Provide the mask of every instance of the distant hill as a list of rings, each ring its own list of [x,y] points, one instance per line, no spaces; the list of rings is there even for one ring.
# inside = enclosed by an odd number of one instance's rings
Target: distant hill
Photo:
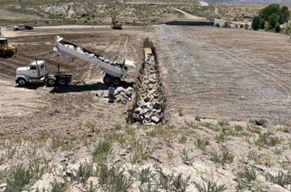
[[[209,0],[207,1],[214,2],[218,2],[233,3],[271,3],[286,4],[291,4],[291,0]]]

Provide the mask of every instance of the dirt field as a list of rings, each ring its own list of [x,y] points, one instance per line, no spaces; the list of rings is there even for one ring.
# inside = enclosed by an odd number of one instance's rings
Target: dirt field
[[[186,116],[192,118],[197,115],[208,118],[225,118],[233,120],[245,121],[249,118],[254,117],[268,118],[276,122],[290,123],[290,88],[289,76],[291,68],[290,63],[290,44],[288,41],[290,37],[285,35],[271,33],[209,27],[160,26],[156,28],[156,33],[160,41],[160,50],[159,55],[163,58],[159,61],[163,63],[162,70],[164,73],[164,83],[169,102],[168,109],[172,115],[177,116],[177,111],[180,107],[184,108]]]
[[[128,59],[136,61],[137,68],[129,70],[129,74],[122,86],[133,86],[137,73],[143,58],[143,42],[145,38],[153,35],[150,28],[137,27],[120,30],[113,30],[107,26],[96,29],[81,28],[79,29],[37,29],[39,36],[24,36],[9,38],[10,43],[18,46],[18,53],[14,56],[10,58],[0,58],[0,75],[1,87],[0,116],[1,134],[6,135],[24,133],[29,135],[40,134],[46,134],[61,135],[65,137],[74,137],[86,135],[89,130],[89,125],[94,124],[101,129],[110,129],[118,121],[125,121],[127,109],[130,105],[114,104],[108,104],[108,99],[104,98],[98,98],[91,92],[98,90],[108,90],[107,86],[103,85],[103,71],[89,71],[77,77],[73,74],[74,78],[73,82],[68,86],[64,88],[51,88],[43,86],[31,85],[26,88],[17,87],[14,81],[15,73],[16,68],[28,65],[34,58],[45,59],[48,71],[56,71],[58,60],[57,55],[53,50],[54,38],[57,34],[74,43],[114,60],[121,62],[125,59]],[[61,68],[63,71],[80,67],[91,64],[78,60],[73,61],[69,58],[62,55],[60,56]],[[35,34],[35,32],[23,31],[20,35],[26,35]],[[13,37],[13,31],[7,31]],[[52,34],[50,35],[41,35],[43,34]]]
[[[110,191],[168,191],[169,185],[172,191],[202,191],[197,188],[209,185],[224,188],[220,191],[232,192],[237,191],[289,191],[290,186],[291,154],[291,127],[276,125],[269,122],[261,126],[255,123],[245,122],[252,117],[262,117],[278,122],[288,124],[290,115],[290,85],[289,81],[290,65],[289,37],[284,35],[244,30],[210,27],[170,26],[160,25],[155,27],[126,27],[122,30],[112,30],[107,26],[95,28],[41,28],[31,31],[14,32],[10,30],[4,32],[11,43],[18,46],[18,53],[10,58],[0,58],[0,191],[8,190],[18,185],[17,177],[23,166],[32,176],[29,183],[23,184],[22,189],[35,192],[44,188],[50,191],[57,186],[63,186],[61,191],[107,191],[107,187],[116,187],[116,181],[128,183],[127,190],[114,189]],[[93,94],[98,90],[107,90],[108,86],[104,85],[102,71],[89,71],[79,74],[73,73],[73,82],[65,88],[30,85],[25,88],[16,86],[14,80],[16,68],[27,65],[34,59],[45,59],[48,71],[55,71],[59,60],[53,49],[54,39],[57,34],[67,40],[112,59],[121,62],[124,58],[136,61],[137,68],[129,70],[129,74],[122,86],[126,87],[140,84],[139,90],[148,89],[146,84],[137,81],[143,58],[143,43],[146,38],[151,39],[155,45],[160,71],[158,77],[162,77],[166,99],[166,117],[170,125],[162,126],[124,125],[128,109],[132,107],[132,101],[125,105],[118,103],[110,104],[106,98],[98,98]],[[60,55],[61,71],[71,70],[89,65],[89,63],[71,59]],[[114,175],[113,166],[124,168],[125,172],[118,170],[118,174],[126,177],[110,179],[102,184],[101,180],[108,175]],[[178,108],[184,108],[184,116],[178,116]],[[202,118],[195,118],[199,114]]]
[[[70,86],[60,89],[34,85],[23,88],[17,87],[14,81],[16,67],[28,65],[35,58],[42,59],[44,56],[49,71],[56,71],[58,60],[57,55],[53,50],[53,39],[57,34],[71,41],[119,62],[125,59],[136,60],[137,68],[131,70],[123,86],[133,86],[136,77],[143,58],[143,42],[146,37],[153,39],[156,44],[168,101],[167,112],[179,120],[177,111],[180,107],[185,109],[185,118],[193,119],[197,115],[207,118],[224,118],[237,121],[245,121],[253,117],[267,118],[275,122],[290,123],[290,85],[288,81],[290,70],[289,45],[287,36],[279,34],[207,27],[158,26],[155,30],[158,38],[154,37],[154,28],[130,27],[120,31],[114,31],[105,26],[96,28],[85,28],[55,29],[39,28],[35,31],[15,32],[5,31],[6,36],[20,36],[8,39],[14,44],[18,46],[18,54],[10,58],[0,58],[1,98],[0,120],[3,134],[19,133],[24,132],[28,134],[54,134],[72,137],[87,134],[88,125],[93,124],[101,127],[113,127],[115,121],[124,121],[127,115],[126,111],[130,105],[108,104],[107,99],[95,97],[91,92],[99,89],[106,90],[107,86],[102,84],[102,71],[92,71],[76,76]],[[77,59],[74,63],[70,58],[60,55],[61,69],[65,71],[84,66],[90,65]],[[176,123],[173,119],[169,123]]]

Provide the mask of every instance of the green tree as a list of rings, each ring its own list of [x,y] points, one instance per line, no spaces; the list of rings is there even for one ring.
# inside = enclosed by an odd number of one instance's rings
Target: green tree
[[[268,23],[271,29],[274,28],[275,28],[275,27],[277,23],[279,18],[278,17],[274,12],[269,18]]]
[[[278,18],[278,22],[281,24],[285,23],[283,22],[288,22],[289,16],[290,18],[290,13],[287,6],[282,6],[282,8],[281,9],[279,4],[272,4],[267,7],[264,8],[259,11],[259,15],[261,19],[265,19],[265,21],[269,21],[270,17],[274,14],[276,14]],[[275,27],[275,26],[276,25],[272,26]]]
[[[280,16],[279,23],[283,24],[284,22],[288,22],[288,18],[290,17],[290,13],[287,6],[283,6],[279,15]]]
[[[278,23],[276,23],[275,28],[275,32],[279,33],[281,31],[280,24]]]
[[[253,30],[257,30],[260,29],[261,20],[259,16],[255,16],[252,21],[252,26]]]
[[[260,25],[260,29],[265,29],[265,19],[261,19]]]
[[[268,21],[270,16],[275,13],[275,14],[279,14],[281,12],[280,5],[278,4],[273,4],[269,5],[270,6],[264,8],[259,11],[259,15],[261,18],[266,20],[267,21]]]

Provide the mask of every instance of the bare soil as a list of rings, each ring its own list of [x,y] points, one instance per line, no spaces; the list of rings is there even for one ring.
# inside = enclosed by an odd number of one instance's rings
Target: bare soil
[[[290,123],[290,88],[289,76],[291,68],[289,64],[291,60],[289,51],[290,43],[288,42],[289,36],[279,34],[264,32],[247,31],[236,29],[227,29],[211,27],[196,27],[170,26],[162,25],[156,28],[156,33],[159,39],[160,47],[159,53],[162,70],[164,74],[164,83],[168,97],[168,112],[175,118],[171,118],[173,123],[178,115],[177,109],[184,108],[185,116],[184,118],[198,116],[209,118],[225,118],[233,120],[245,121],[252,117],[257,117],[270,119],[275,122]]]

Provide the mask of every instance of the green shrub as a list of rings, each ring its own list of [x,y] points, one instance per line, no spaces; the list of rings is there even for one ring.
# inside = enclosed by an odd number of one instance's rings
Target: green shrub
[[[183,108],[179,108],[178,110],[179,116],[183,116],[184,114],[184,109]]]
[[[7,185],[5,191],[6,192],[20,192],[24,190],[25,189],[24,187],[29,184],[31,179],[34,177],[34,173],[30,166],[28,169],[26,169],[20,165],[21,166],[17,166],[13,172],[13,179],[7,179]]]
[[[217,186],[217,184],[209,181],[208,181],[206,186],[204,182],[202,187],[199,183],[198,183],[194,181],[192,183],[196,184],[195,185],[195,186],[199,192],[222,192],[226,190],[227,188],[226,189],[225,185],[221,185]]]
[[[220,24],[218,23],[215,24],[216,27],[220,27]]]
[[[92,177],[93,172],[91,171],[93,171],[93,167],[92,165],[88,163],[83,163],[85,164],[80,164],[79,168],[76,170],[74,170],[74,172],[71,176],[72,180],[76,181],[83,184],[83,186],[85,186],[87,181],[88,180],[91,175]]]
[[[55,181],[50,183],[52,187],[52,188],[51,192],[65,192],[67,189],[67,187],[65,183],[60,183],[55,180],[53,180]]]
[[[225,147],[226,148],[222,148],[220,154],[216,151],[213,151],[210,153],[211,157],[210,159],[215,162],[223,164],[230,164],[232,163],[234,159],[234,155],[232,155],[229,151],[229,149]]]
[[[202,138],[204,139],[198,138],[196,142],[194,142],[195,146],[199,148],[200,150],[205,151],[206,147],[206,146],[210,144],[208,140],[208,138]]]
[[[278,33],[281,31],[281,28],[279,23],[278,22],[275,26],[275,32]]]
[[[290,185],[291,183],[291,173],[289,169],[287,173],[288,174],[285,174],[281,171],[279,172],[277,176],[274,176],[269,173],[266,174],[266,178],[267,180],[279,185],[283,187],[286,185]]]
[[[241,132],[243,129],[243,127],[239,125],[235,125],[235,127],[234,127],[236,131],[237,131]]]
[[[257,30],[260,29],[261,21],[260,17],[259,16],[255,16],[252,21],[252,26],[253,30]]]
[[[238,176],[242,179],[246,180],[247,182],[251,182],[252,180],[256,180],[256,173],[253,167],[250,168],[246,166],[244,167],[244,171],[240,172],[238,172]]]
[[[257,146],[263,147],[265,148],[270,146],[274,146],[281,143],[280,139],[277,137],[270,137],[270,134],[266,133],[262,133],[264,134],[260,134],[258,139],[254,142]]]
[[[112,150],[112,144],[110,142],[106,141],[101,141],[101,139],[96,147],[95,145],[95,148],[92,154],[92,158],[93,162],[101,163],[101,164],[105,162],[103,161],[106,161],[108,155],[111,154]]]
[[[187,137],[183,135],[182,137],[178,138],[180,144],[181,143],[186,143],[187,139]]]
[[[99,184],[101,187],[103,191],[113,191],[123,192],[128,190],[132,185],[133,181],[130,176],[128,179],[124,173],[124,169],[122,170],[120,170],[120,168],[113,165],[111,168],[107,165],[103,165],[97,168],[97,172]]]
[[[248,24],[244,24],[246,25],[244,26],[247,31],[249,29],[249,25]]]

